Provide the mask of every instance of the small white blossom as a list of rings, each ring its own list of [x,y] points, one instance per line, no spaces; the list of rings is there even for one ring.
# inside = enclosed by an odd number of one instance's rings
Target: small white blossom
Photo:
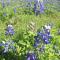
[[[49,30],[51,29],[51,26],[49,25],[45,25],[45,28]]]

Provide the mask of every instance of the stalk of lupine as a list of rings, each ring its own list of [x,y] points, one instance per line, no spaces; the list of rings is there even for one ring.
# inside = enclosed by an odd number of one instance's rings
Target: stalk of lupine
[[[44,13],[44,5],[43,1],[40,1],[40,13]]]
[[[34,11],[37,16],[38,14],[38,12],[39,0],[34,0],[35,4],[34,2]]]
[[[36,57],[34,53],[27,53],[27,60],[36,60]]]
[[[4,0],[2,0],[2,6],[4,9],[5,5]]]
[[[5,35],[6,34],[7,35],[11,35],[9,36],[14,35],[14,29],[12,25],[10,24],[9,24],[6,29]]]

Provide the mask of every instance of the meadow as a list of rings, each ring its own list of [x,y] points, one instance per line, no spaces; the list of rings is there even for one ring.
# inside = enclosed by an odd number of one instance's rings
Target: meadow
[[[46,6],[49,6],[49,8],[44,10],[44,13],[39,13],[38,11],[36,15],[34,11],[33,10],[33,6],[32,9],[29,5],[28,7],[24,6],[21,7],[19,4],[22,4],[23,6],[23,3],[19,2],[20,0],[18,2],[14,3],[13,3],[14,1],[10,3],[10,5],[5,2],[5,6],[4,4],[2,5],[0,1],[0,60],[60,60],[60,11],[58,10],[59,8],[56,9],[50,8],[52,6],[47,4]],[[33,1],[32,4],[34,4]]]

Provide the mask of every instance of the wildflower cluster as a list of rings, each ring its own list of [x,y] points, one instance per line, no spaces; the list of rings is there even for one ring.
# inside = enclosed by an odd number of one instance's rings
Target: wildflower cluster
[[[0,43],[0,46],[3,47],[3,51],[1,52],[6,53],[12,50],[14,51],[15,50],[14,43],[11,39],[11,36],[14,35],[14,29],[12,25],[10,24],[9,24],[6,29],[5,35],[10,36],[10,39],[9,40],[5,42],[6,41],[2,41],[2,43]]]
[[[34,43],[34,47],[33,45],[34,48],[34,53],[33,52],[28,52],[27,55],[27,60],[36,60],[37,56],[36,58],[36,54],[34,54],[36,52],[35,49],[37,49],[37,50],[42,52],[45,51],[45,44],[49,44],[50,42],[51,37],[52,38],[50,31],[51,29],[51,25],[46,25],[42,27],[41,32],[40,30],[38,31],[36,36],[34,36],[34,40],[35,38]]]
[[[35,38],[34,45],[35,49],[36,48],[41,45],[44,45],[39,49],[40,51],[44,50],[45,47],[44,44],[49,44],[52,37],[50,33],[51,26],[49,25],[45,25],[42,29],[42,30],[37,32],[37,36],[33,37]]]
[[[6,53],[10,51],[11,50],[15,51],[13,50],[15,50],[14,44],[15,43],[11,40],[7,41],[6,42],[4,41],[3,40],[1,44],[0,42],[0,47],[4,46],[2,47],[4,47],[2,53]]]

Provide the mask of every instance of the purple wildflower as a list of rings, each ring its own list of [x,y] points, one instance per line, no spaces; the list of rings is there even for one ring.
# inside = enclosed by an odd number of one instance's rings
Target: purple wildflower
[[[1,44],[0,42],[0,46],[3,46],[2,42]]]
[[[36,8],[37,8],[35,3],[34,6],[34,11],[36,14],[37,10]]]
[[[14,35],[14,29],[12,25],[10,25],[12,24],[8,25],[5,33],[7,35]]]
[[[44,3],[42,2],[40,2],[40,13],[44,13]]]
[[[40,45],[39,44],[35,42],[34,45],[35,49],[36,48]]]
[[[42,40],[43,40],[45,44],[49,44],[49,39],[47,34],[43,34],[43,36]]]
[[[38,37],[38,36],[33,37],[35,38],[34,45],[35,48],[39,46],[40,42],[39,38]]]
[[[14,43],[13,41],[7,41],[6,43],[5,41],[4,47],[4,51],[3,52],[5,53],[9,51],[9,49],[15,50]]]
[[[28,53],[27,56],[27,60],[36,60],[36,57],[34,53]]]
[[[4,47],[2,53],[6,53],[9,52],[10,49],[14,51],[15,51],[14,42],[10,40],[8,41],[4,42],[6,41],[2,41],[2,43],[0,43],[0,46],[3,46]]]
[[[2,6],[4,9],[5,5],[4,0],[2,0]]]
[[[40,43],[38,36],[35,36],[35,41],[36,43]]]

